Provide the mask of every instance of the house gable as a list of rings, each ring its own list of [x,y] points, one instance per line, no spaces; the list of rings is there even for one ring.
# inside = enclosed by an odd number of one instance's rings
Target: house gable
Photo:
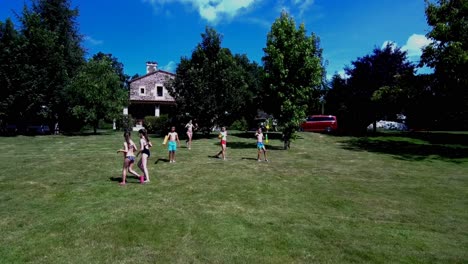
[[[170,79],[174,79],[175,75],[171,73],[159,70],[145,75],[135,79],[130,82],[130,91],[129,98],[131,102],[155,102],[171,104],[175,104],[174,98],[169,94],[167,88],[166,90],[165,83]]]

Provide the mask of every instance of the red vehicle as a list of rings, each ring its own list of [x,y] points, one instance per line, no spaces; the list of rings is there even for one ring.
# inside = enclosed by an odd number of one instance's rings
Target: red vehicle
[[[330,133],[336,131],[338,128],[336,116],[330,115],[311,115],[313,116],[309,116],[305,122],[301,124],[301,127],[300,127],[302,131],[317,132],[325,132]]]

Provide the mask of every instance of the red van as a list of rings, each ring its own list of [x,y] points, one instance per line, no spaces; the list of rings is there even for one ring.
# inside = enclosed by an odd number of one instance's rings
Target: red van
[[[302,131],[317,132],[325,132],[330,133],[336,131],[338,128],[336,116],[330,115],[311,115],[313,116],[309,116],[305,122],[301,124],[301,127],[300,127]]]

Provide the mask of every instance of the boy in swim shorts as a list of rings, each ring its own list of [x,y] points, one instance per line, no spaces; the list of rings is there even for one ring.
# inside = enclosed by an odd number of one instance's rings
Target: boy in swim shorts
[[[261,153],[263,150],[264,158],[264,159],[267,163],[268,161],[266,151],[267,153],[267,151],[263,142],[263,138],[264,138],[261,127],[260,129],[259,127],[255,135],[257,139],[257,148],[258,150],[257,161],[261,162],[260,155],[261,157]]]
[[[170,163],[174,163],[176,162],[175,157],[175,153],[177,149],[177,145],[181,145],[180,144],[179,138],[177,132],[175,132],[175,126],[171,127],[171,132],[168,133],[168,145],[169,157]]]

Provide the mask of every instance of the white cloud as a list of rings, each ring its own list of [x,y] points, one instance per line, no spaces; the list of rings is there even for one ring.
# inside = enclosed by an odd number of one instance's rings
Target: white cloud
[[[347,79],[351,77],[347,74],[346,73],[344,70],[340,70],[339,72],[338,70],[338,74],[342,77],[340,78]]]
[[[422,49],[426,46],[432,42],[423,35],[417,34],[412,34],[408,39],[405,45],[404,44],[401,48],[402,51],[406,51],[408,57],[420,57],[422,54]],[[386,41],[382,44],[382,48],[384,48],[387,44],[391,43],[394,48],[398,46],[396,42],[390,41]]]
[[[105,42],[103,40],[99,40],[95,39],[90,36],[85,35],[83,38],[83,40],[91,44],[92,45],[96,45],[94,46],[101,45]]]
[[[415,34],[413,34],[408,38],[407,42],[402,48],[402,50],[407,51],[408,56],[411,57],[420,57],[422,54],[422,49],[426,46],[432,42],[423,35]]]
[[[299,10],[299,14],[301,17],[304,13],[304,12],[308,10],[310,6],[314,3],[314,0],[293,0],[293,3],[297,6],[298,6]]]
[[[292,15],[296,14],[299,17],[303,17],[304,13],[314,4],[315,0],[277,0],[276,5],[276,9],[279,13],[280,12],[284,10],[290,14]]]
[[[177,65],[177,63],[173,61],[170,61],[169,63],[164,66],[160,67],[161,70],[171,72],[175,72]]]
[[[230,19],[236,16],[241,12],[252,6],[254,4],[262,0],[143,0],[143,2],[150,3],[157,7],[161,7],[165,4],[176,3],[176,2],[184,4],[189,5],[193,8],[198,11],[199,15],[204,19],[210,22],[215,23],[219,21],[224,18]]]

